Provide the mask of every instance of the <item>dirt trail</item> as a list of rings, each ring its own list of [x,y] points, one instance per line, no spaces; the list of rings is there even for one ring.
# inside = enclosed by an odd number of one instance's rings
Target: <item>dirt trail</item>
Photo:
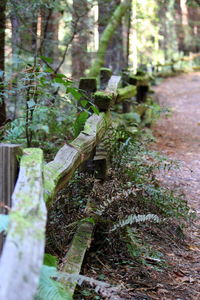
[[[200,299],[200,73],[191,73],[172,78],[167,79],[154,89],[161,105],[170,108],[172,113],[167,117],[161,119],[154,127],[154,133],[157,139],[154,149],[158,150],[172,159],[180,161],[180,168],[166,173],[161,173],[161,179],[164,183],[173,188],[177,188],[183,192],[191,208],[195,209],[198,217],[195,223],[188,232],[189,236],[187,242],[187,249],[180,254],[173,257],[174,261],[177,265],[177,272],[171,276],[170,288],[171,292],[165,288],[165,291],[159,293],[161,299],[172,299],[183,300]],[[174,294],[172,291],[174,287]]]

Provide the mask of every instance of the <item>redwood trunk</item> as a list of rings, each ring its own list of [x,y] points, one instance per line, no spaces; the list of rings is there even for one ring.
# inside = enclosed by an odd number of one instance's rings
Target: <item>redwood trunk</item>
[[[3,72],[5,71],[5,36],[6,18],[5,14],[6,6],[6,0],[1,0],[0,3],[0,71]],[[1,126],[5,123],[6,119],[6,113],[5,100],[3,95],[1,95],[0,98],[0,126]],[[0,87],[2,93],[3,91],[3,85],[4,75],[1,75],[0,80]]]

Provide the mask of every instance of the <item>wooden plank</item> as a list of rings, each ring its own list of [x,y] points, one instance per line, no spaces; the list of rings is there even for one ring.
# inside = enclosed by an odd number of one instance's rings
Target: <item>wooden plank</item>
[[[107,93],[108,92],[111,92],[116,93],[118,88],[119,88],[119,85],[121,80],[121,76],[119,76],[113,75],[108,82],[108,84],[106,88]]]
[[[20,145],[12,144],[2,144],[4,143],[0,144],[0,203],[1,201],[0,209],[0,213],[2,214],[6,214],[11,206],[11,196],[13,192],[17,177],[18,173],[18,157],[20,154]],[[0,255],[2,250],[4,240],[4,236],[2,232],[0,235]]]
[[[18,155],[20,155],[20,145],[12,144],[0,144],[0,201],[4,204],[9,207],[11,207],[11,196],[13,192],[17,177],[18,171]],[[0,207],[0,213],[4,213],[5,212],[3,209],[1,205]]]
[[[10,225],[0,261],[0,300],[10,299],[11,300],[33,300],[35,295],[38,284],[41,265],[42,267],[45,239],[46,211],[46,207],[43,198],[43,155],[42,150],[31,148],[29,149],[24,149],[22,158],[20,164],[20,169],[18,178],[12,198],[13,206],[10,215]]]
[[[85,125],[84,129],[79,135],[72,143],[68,145],[64,145],[58,152],[55,157],[53,161],[49,162],[44,168],[44,176],[45,198],[46,202],[49,204],[54,197],[55,193],[63,187],[70,179],[74,172],[80,165],[82,163],[88,159],[91,153],[95,147],[103,137],[111,121],[109,112],[105,113],[101,113],[98,115],[92,115],[87,121]]]
[[[90,246],[92,238],[92,234],[95,226],[94,222],[83,222],[78,228],[75,234],[70,247],[63,261],[63,266],[62,271],[71,274],[78,274],[80,273],[82,264],[87,250]],[[76,287],[76,283],[74,282],[69,282],[63,281],[67,289],[73,297],[73,294]]]

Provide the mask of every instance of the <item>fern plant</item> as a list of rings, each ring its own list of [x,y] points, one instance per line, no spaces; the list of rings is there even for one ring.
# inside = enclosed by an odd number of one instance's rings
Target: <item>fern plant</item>
[[[43,265],[41,269],[39,284],[35,300],[71,300],[72,298],[70,291],[66,289],[64,282],[69,283],[69,282],[76,283],[81,286],[83,283],[87,283],[90,287],[94,288],[95,292],[100,294],[104,296],[110,296],[116,292],[120,288],[114,287],[109,284],[105,282],[94,279],[93,278],[78,274],[70,274],[63,272],[58,271],[56,267],[52,266]]]
[[[142,223],[150,221],[157,222],[161,221],[160,220],[160,219],[157,215],[153,214],[141,215],[137,215],[131,214],[133,215],[130,215],[126,218],[122,220],[121,220],[112,227],[111,231],[115,231],[116,229],[125,227],[125,226],[134,224],[135,223]]]

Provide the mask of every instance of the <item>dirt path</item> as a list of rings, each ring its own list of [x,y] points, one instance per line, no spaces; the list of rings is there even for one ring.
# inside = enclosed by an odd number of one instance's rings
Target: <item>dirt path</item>
[[[161,105],[170,108],[172,112],[170,116],[163,118],[154,126],[154,133],[157,138],[157,142],[154,146],[155,149],[165,154],[171,158],[180,161],[180,168],[160,175],[163,182],[169,186],[177,188],[183,192],[191,208],[195,209],[198,217],[194,225],[190,228],[189,235],[187,242],[187,249],[179,254],[172,255],[174,261],[177,265],[177,271],[171,277],[170,287],[167,292],[166,285],[164,285],[164,291],[158,291],[158,299],[175,299],[179,300],[200,299],[200,73],[194,73],[190,74],[186,74],[173,78],[168,79],[161,83],[155,90]]]

